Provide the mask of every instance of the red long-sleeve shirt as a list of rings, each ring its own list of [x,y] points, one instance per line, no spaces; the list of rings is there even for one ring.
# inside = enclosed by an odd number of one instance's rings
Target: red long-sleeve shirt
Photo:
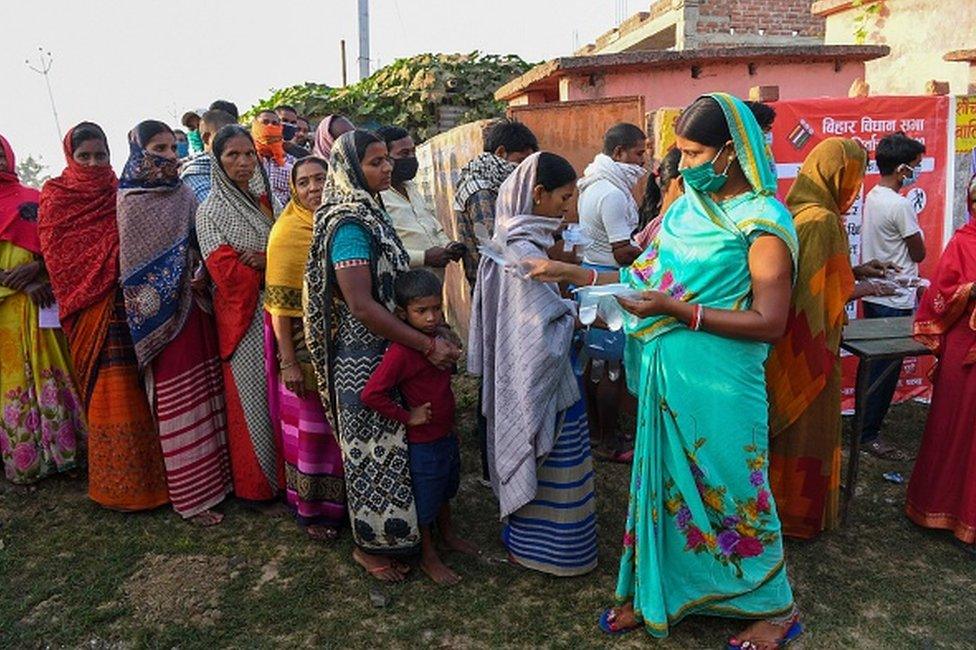
[[[452,434],[454,429],[455,401],[451,385],[451,370],[439,370],[420,352],[397,343],[391,343],[379,365],[366,384],[361,395],[362,404],[392,420],[407,424],[411,409],[429,402],[431,410],[431,421],[426,424],[407,428],[408,443],[432,442]],[[390,395],[397,388],[407,404],[407,409]]]

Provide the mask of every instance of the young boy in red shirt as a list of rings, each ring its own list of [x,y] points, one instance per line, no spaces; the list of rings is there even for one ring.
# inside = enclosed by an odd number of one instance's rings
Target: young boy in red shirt
[[[406,424],[413,492],[422,537],[421,568],[436,584],[455,585],[461,578],[440,560],[433,542],[432,527],[436,523],[443,544],[450,550],[476,554],[477,548],[456,536],[451,519],[450,500],[456,495],[459,484],[460,463],[458,439],[454,431],[455,402],[451,385],[452,370],[439,370],[421,352],[393,342],[362,391],[361,402],[385,417]],[[442,290],[440,280],[428,271],[418,268],[397,277],[394,289],[397,316],[419,331],[434,337],[443,325]],[[399,392],[402,402],[393,397]]]

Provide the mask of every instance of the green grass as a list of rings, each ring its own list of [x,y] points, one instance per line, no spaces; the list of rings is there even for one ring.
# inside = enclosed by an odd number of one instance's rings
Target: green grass
[[[474,442],[470,382],[461,379],[459,389],[464,445],[464,479],[455,507],[460,530],[487,551],[487,560],[449,556],[448,560],[465,578],[456,588],[440,589],[418,575],[399,586],[379,586],[353,564],[348,532],[332,547],[309,542],[289,518],[258,515],[232,500],[222,507],[226,522],[209,530],[189,526],[166,507],[150,513],[124,515],[101,509],[86,499],[84,480],[56,477],[29,491],[4,485],[0,500],[0,648],[67,647],[110,648],[123,647],[311,647],[328,648],[399,647],[604,647],[719,648],[742,624],[731,620],[691,618],[677,626],[668,641],[654,642],[641,632],[610,640],[599,633],[595,619],[612,598],[626,499],[628,468],[602,463],[597,464],[600,552],[599,569],[586,577],[558,580],[505,564],[492,493],[477,484],[478,458]],[[902,514],[905,486],[886,483],[880,474],[891,469],[909,473],[910,465],[864,459],[860,492],[848,528],[808,543],[786,542],[788,569],[809,631],[798,648],[888,648],[971,647],[976,629],[972,602],[976,587],[976,560],[953,544],[949,535],[915,528]],[[894,408],[888,418],[889,439],[914,451],[923,429],[927,407],[912,404]],[[387,608],[375,608],[368,596],[378,588],[390,598]]]

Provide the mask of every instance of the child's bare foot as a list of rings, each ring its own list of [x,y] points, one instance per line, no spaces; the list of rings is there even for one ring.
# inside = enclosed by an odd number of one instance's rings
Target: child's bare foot
[[[223,519],[223,514],[210,510],[205,510],[190,518],[189,521],[195,525],[202,527],[209,527],[219,524]]]
[[[477,546],[470,542],[454,535],[448,536],[442,534],[442,542],[444,549],[474,556],[481,556],[481,551]]]
[[[378,580],[385,582],[402,582],[405,576],[397,570],[390,559],[382,556],[378,556],[363,552],[358,547],[353,550],[353,559],[361,566],[372,576]]]
[[[449,586],[457,584],[462,578],[454,572],[435,555],[432,557],[427,557],[422,559],[420,565],[422,570],[437,584],[444,586]]]

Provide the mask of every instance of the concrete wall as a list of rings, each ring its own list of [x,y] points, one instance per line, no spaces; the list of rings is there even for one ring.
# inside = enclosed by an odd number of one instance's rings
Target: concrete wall
[[[892,50],[890,56],[866,63],[866,78],[872,95],[915,95],[924,93],[926,81],[935,79],[949,82],[952,94],[967,94],[969,74],[967,63],[943,61],[943,55],[950,51],[976,47],[976,0],[887,0],[877,18],[869,18],[865,24],[868,34],[865,44],[888,45]],[[848,7],[826,17],[825,44],[850,44],[855,42],[855,21],[863,10]]]
[[[643,127],[645,118],[642,97],[622,96],[602,100],[583,102],[562,102],[510,108],[509,113],[512,118],[527,125],[536,136],[542,150],[549,150],[566,158],[573,166],[579,176],[602,148],[604,133],[612,126],[621,122],[628,122]],[[575,203],[566,218],[571,222],[578,221]],[[643,185],[634,190],[637,196],[642,196],[643,189]]]
[[[571,101],[635,95],[644,97],[645,109],[649,112],[663,106],[685,106],[702,94],[715,91],[724,91],[746,98],[750,88],[759,85],[775,85],[780,87],[780,97],[784,99],[825,96],[846,97],[853,81],[865,74],[863,62],[846,62],[838,72],[832,62],[757,64],[754,74],[750,75],[748,66],[744,63],[703,65],[698,78],[693,78],[690,67],[610,72],[599,75],[564,78],[561,90],[562,99]]]

